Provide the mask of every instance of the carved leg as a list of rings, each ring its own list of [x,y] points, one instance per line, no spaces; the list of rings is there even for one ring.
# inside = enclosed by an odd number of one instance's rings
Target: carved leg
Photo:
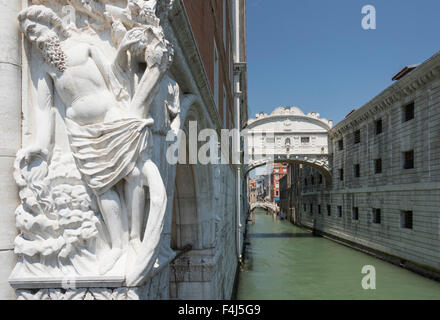
[[[158,168],[151,160],[148,160],[143,164],[141,172],[144,179],[144,183],[149,186],[150,192],[150,211],[141,247],[136,260],[129,270],[126,279],[127,286],[136,286],[142,284],[146,279],[149,273],[152,269],[158,257],[160,249],[160,242],[164,224],[164,219],[166,210],[167,200],[166,190]]]
[[[98,197],[98,203],[105,223],[111,240],[112,249],[110,254],[106,255],[102,262],[100,264],[100,273],[104,274],[111,270],[123,253],[123,247],[128,243],[127,220],[123,217],[119,194],[113,190],[110,190]]]
[[[140,169],[136,166],[130,174],[130,175],[125,178],[126,182],[125,189],[125,197],[127,205],[127,210],[128,214],[131,218],[130,238],[130,242],[133,246],[136,252],[141,244],[141,239],[142,225],[144,217],[145,205],[145,192],[142,174]]]

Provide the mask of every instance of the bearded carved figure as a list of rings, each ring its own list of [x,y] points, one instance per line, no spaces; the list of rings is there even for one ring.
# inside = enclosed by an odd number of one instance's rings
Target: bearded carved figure
[[[17,226],[20,232],[15,241],[15,251],[18,256],[18,262],[10,278],[11,284],[17,288],[38,287],[41,282],[58,287],[67,279],[75,279],[76,283],[98,282],[115,286],[128,287],[140,286],[174,258],[174,254],[164,237],[171,211],[168,188],[174,184],[170,166],[164,163],[167,131],[180,129],[181,101],[188,105],[192,100],[180,93],[179,86],[169,75],[174,53],[173,46],[165,37],[164,25],[172,0],[136,0],[37,0],[20,13],[18,19],[20,28],[24,35],[28,63],[29,85],[24,146],[17,154],[14,176],[20,189],[21,204],[16,211]]]

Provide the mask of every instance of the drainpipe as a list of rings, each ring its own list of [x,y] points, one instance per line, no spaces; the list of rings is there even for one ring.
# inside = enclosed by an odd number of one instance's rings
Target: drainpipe
[[[236,246],[238,262],[241,263],[242,259],[241,242],[241,190],[242,186],[241,171],[240,163],[236,167],[237,170],[236,175],[236,236]],[[240,111],[241,99],[240,84],[241,72],[236,72],[234,65],[234,99],[235,121],[235,127],[237,130],[237,134],[235,143],[237,150],[234,152],[240,152]],[[233,34],[234,38],[234,64],[240,61],[240,0],[234,0],[233,9],[233,22],[234,30]]]

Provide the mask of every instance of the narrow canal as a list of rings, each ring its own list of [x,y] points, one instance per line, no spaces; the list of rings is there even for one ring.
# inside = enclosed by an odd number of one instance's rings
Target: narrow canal
[[[236,298],[240,300],[255,299],[278,299],[282,300],[315,299],[323,300],[332,299],[440,299],[440,283],[426,278],[394,265],[321,237],[315,237],[307,231],[297,227],[286,221],[274,221],[271,215],[266,215],[265,211],[256,211],[255,224],[248,223],[248,235],[244,266],[240,274]],[[373,265],[376,270],[376,290],[363,290],[361,283],[362,279],[365,275],[360,272],[365,265]]]

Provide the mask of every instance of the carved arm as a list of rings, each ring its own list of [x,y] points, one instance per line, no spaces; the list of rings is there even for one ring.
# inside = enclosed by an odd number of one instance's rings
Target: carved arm
[[[36,135],[34,143],[26,149],[26,161],[31,161],[31,158],[39,154],[45,157],[47,160],[52,152],[54,146],[55,126],[55,113],[53,107],[53,84],[52,80],[48,74],[44,73],[42,77],[38,79],[37,88],[37,106],[35,110]]]

